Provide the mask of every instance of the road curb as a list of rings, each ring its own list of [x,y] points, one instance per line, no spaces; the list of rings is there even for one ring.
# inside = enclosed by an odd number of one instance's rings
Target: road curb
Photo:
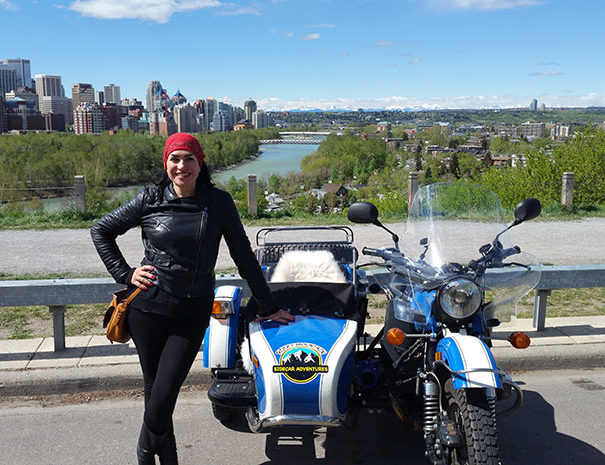
[[[4,397],[43,396],[117,390],[142,390],[142,377],[139,364],[120,364],[106,366],[3,371],[0,383],[0,396]],[[493,349],[494,358],[501,369],[508,372],[550,370],[588,369],[605,367],[605,343],[596,343],[592,344],[583,344],[548,346],[534,346],[524,350],[519,350],[512,348],[497,347]],[[199,386],[211,384],[210,370],[202,367],[201,362],[196,361],[183,386]]]
[[[601,368],[605,367],[605,343],[593,343],[591,344],[581,344],[533,346],[524,350],[509,348],[494,348],[493,352],[497,365],[505,371],[527,371]]]

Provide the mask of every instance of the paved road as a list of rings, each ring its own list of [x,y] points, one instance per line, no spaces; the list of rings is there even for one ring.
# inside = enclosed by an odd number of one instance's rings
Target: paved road
[[[104,273],[105,269],[100,261],[92,244],[88,230],[71,230],[65,229],[44,231],[0,231],[0,272],[15,274],[33,274],[62,272],[89,273]],[[548,264],[597,264],[605,262],[605,218],[589,218],[571,222],[530,222],[520,225],[511,232],[513,242],[537,257],[540,262]],[[354,231],[355,244],[360,250],[363,246],[376,247],[389,245],[390,237],[387,233],[370,225],[351,225]],[[127,260],[133,265],[138,264],[142,256],[142,248],[139,230],[132,230],[119,238],[118,242]],[[219,270],[226,269],[234,266],[229,256],[227,248],[223,242],[217,264]],[[250,227],[246,229],[252,244],[259,227]],[[386,225],[401,234],[404,229],[404,223]],[[477,255],[474,244],[465,256],[470,257]]]
[[[423,455],[423,441],[420,433],[408,430],[391,414],[362,414],[355,429],[319,431],[314,434],[250,434],[242,423],[237,431],[227,429],[213,418],[205,391],[182,394],[175,412],[175,422],[182,465],[225,464],[335,465],[340,464],[429,465]],[[605,430],[599,427],[605,414],[605,404],[602,399],[605,388],[605,369],[516,373],[513,378],[524,385],[525,397],[524,407],[511,415],[498,418],[503,465],[602,465],[605,461]],[[0,403],[0,438],[1,462],[13,465],[96,465],[101,464],[114,465],[134,464],[134,447],[142,414],[142,399],[134,399],[85,403],[74,405],[13,407]]]

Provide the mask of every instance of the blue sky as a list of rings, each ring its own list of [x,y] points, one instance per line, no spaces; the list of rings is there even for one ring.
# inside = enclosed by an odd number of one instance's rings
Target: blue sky
[[[240,106],[250,97],[266,110],[325,108],[479,108],[527,106],[534,97],[548,106],[605,106],[604,0],[314,0],[0,0],[0,58],[30,58],[32,74],[61,74],[68,97],[74,82],[92,83],[96,90],[112,82],[121,87],[122,97],[135,97],[144,101],[148,80],[159,80],[172,96],[178,89],[190,100],[211,96]]]

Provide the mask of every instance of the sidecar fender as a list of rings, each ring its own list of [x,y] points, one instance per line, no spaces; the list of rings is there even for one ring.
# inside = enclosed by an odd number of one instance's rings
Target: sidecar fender
[[[242,288],[234,286],[221,286],[216,288],[214,301],[227,302],[233,313],[223,318],[217,318],[212,314],[207,328],[203,343],[203,366],[207,368],[234,368],[236,359],[236,348],[238,324],[242,294]]]
[[[501,376],[494,359],[487,345],[477,337],[453,333],[439,341],[437,346],[436,359],[442,361],[453,371],[452,376],[455,389],[470,388],[484,388],[491,387],[500,389],[502,385]]]

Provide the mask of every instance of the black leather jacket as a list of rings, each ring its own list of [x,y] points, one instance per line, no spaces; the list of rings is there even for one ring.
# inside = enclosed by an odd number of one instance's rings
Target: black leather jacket
[[[194,198],[180,199],[170,185],[162,190],[158,187],[147,187],[138,192],[130,201],[101,218],[91,229],[92,240],[104,264],[116,282],[128,284],[134,270],[126,261],[116,242],[116,237],[137,226],[141,226],[145,255],[141,265],[154,265],[157,287],[180,298],[190,298],[213,294],[215,285],[214,271],[221,238],[225,238],[230,253],[242,277],[246,279],[254,296],[261,304],[261,315],[268,315],[278,310],[250,245],[232,198],[228,193],[217,188],[199,189]]]

